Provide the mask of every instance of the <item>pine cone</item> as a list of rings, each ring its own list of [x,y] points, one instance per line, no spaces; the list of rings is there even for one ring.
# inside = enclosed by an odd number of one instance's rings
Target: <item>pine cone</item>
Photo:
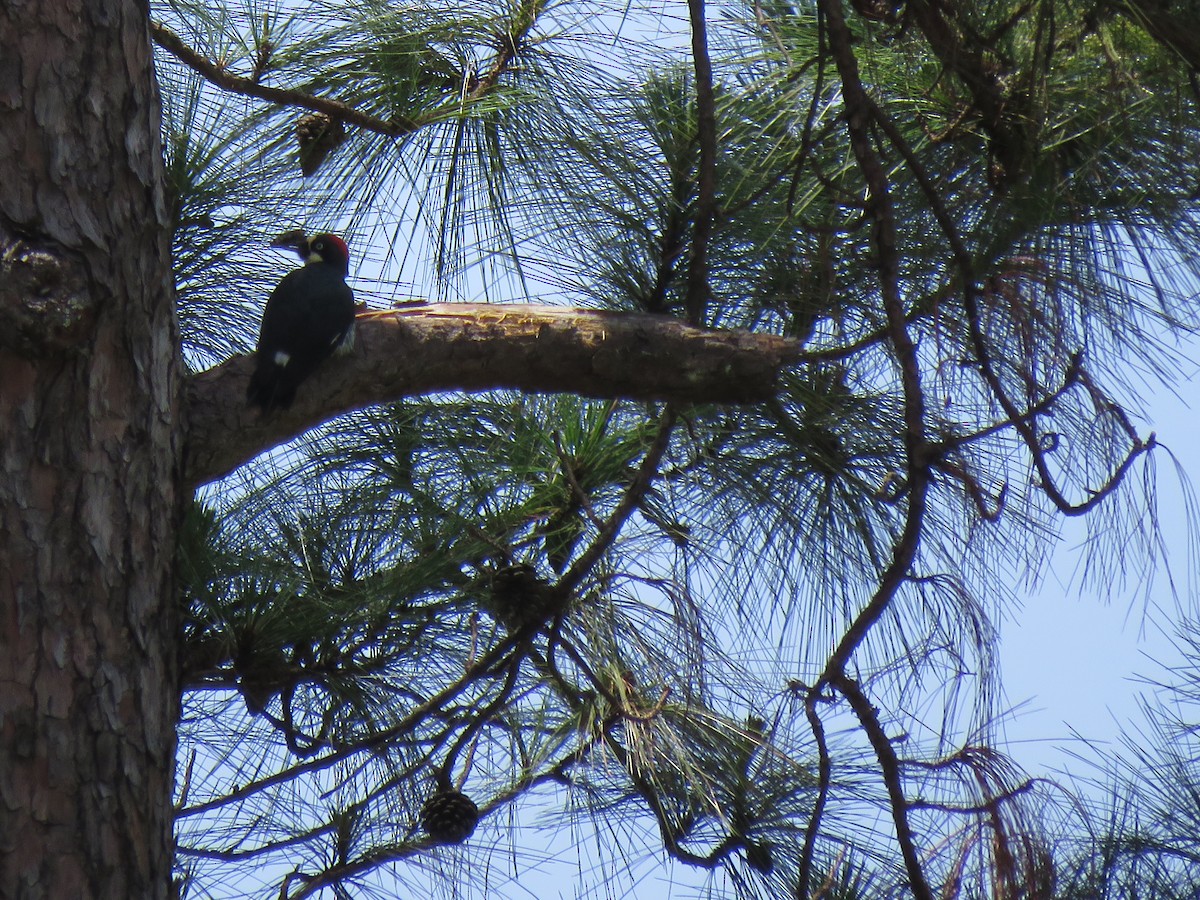
[[[746,841],[744,845],[745,856],[747,864],[756,871],[764,875],[770,875],[774,867],[774,862],[770,843]]]
[[[422,809],[421,816],[422,825],[433,840],[442,844],[458,844],[470,837],[476,826],[479,815],[477,805],[464,794],[452,789],[446,788],[438,791],[428,798]]]
[[[296,131],[301,171],[307,177],[316,172],[328,155],[341,144],[345,136],[344,124],[339,120],[335,120],[323,113],[313,112],[302,117],[297,123]]]
[[[525,562],[498,568],[490,577],[489,593],[485,601],[486,607],[512,631],[543,624],[551,620],[562,608],[550,585],[538,577],[535,568]]]

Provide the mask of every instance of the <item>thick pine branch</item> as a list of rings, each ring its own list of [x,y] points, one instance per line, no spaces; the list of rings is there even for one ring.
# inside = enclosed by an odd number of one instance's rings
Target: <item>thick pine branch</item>
[[[1154,40],[1178,54],[1191,68],[1193,73],[1200,68],[1200,32],[1195,28],[1194,11],[1182,3],[1175,9],[1160,0],[1123,0],[1112,4],[1112,9],[1122,14],[1135,24],[1143,28]]]
[[[352,356],[327,362],[315,377],[303,384],[291,409],[264,417],[246,403],[245,390],[254,364],[251,356],[239,356],[191,378],[185,395],[189,432],[186,479],[193,486],[217,479],[255,456],[340,413],[373,404],[440,391],[514,389],[542,393],[567,392],[589,397],[671,401],[685,403],[744,403],[760,401],[774,395],[780,370],[800,357],[797,340],[752,332],[700,330],[673,318],[531,305],[432,304],[392,311],[363,313],[358,317],[356,347]]]

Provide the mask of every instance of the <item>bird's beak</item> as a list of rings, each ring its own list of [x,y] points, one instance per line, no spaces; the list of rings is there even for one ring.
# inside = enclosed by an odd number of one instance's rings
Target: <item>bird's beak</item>
[[[302,229],[295,229],[283,233],[274,238],[271,242],[271,247],[286,248],[296,252],[303,259],[307,260],[309,253],[308,241]]]

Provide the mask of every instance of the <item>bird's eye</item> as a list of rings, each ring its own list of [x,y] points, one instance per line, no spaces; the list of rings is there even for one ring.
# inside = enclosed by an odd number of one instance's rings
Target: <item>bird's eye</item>
[[[312,246],[314,251],[322,251],[325,247],[325,241],[319,240],[314,242]]]

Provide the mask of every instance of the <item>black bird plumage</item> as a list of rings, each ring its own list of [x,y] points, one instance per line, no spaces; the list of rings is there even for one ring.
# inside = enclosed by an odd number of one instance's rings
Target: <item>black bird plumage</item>
[[[257,362],[247,390],[248,401],[261,407],[264,413],[288,407],[293,401],[297,387],[337,350],[352,347],[355,308],[352,289],[346,284],[349,260],[348,247],[339,237],[327,233],[306,239],[302,232],[289,232],[274,240],[273,245],[293,248],[306,261],[306,265],[285,275],[268,299],[263,315],[256,354]]]

